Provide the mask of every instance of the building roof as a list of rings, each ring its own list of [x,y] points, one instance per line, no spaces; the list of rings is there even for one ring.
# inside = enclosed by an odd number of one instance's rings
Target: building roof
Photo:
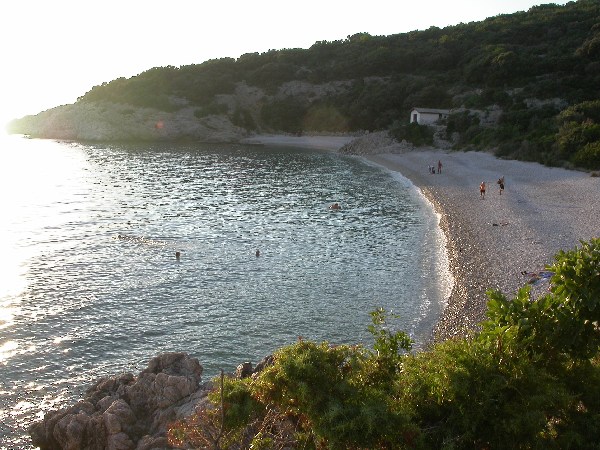
[[[423,113],[442,114],[447,114],[451,111],[447,109],[441,109],[425,108],[415,107],[411,110],[419,113]]]

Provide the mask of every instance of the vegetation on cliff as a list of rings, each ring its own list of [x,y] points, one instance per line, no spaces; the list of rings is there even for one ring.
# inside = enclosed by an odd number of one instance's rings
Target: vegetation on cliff
[[[549,271],[553,272],[550,292],[534,300],[527,285],[510,301],[500,292],[489,292],[488,315],[479,332],[467,339],[456,339],[436,344],[430,350],[409,354],[411,343],[406,333],[392,331],[383,310],[372,312],[373,324],[369,328],[374,337],[373,348],[301,341],[277,351],[266,368],[242,379],[225,378],[212,397],[214,407],[173,425],[169,433],[171,444],[196,448],[272,449],[277,448],[401,449],[408,448],[434,449],[551,448],[597,449],[600,435],[600,239],[594,239],[571,251],[558,253]]]
[[[308,49],[287,49],[245,54],[236,59],[224,58],[187,66],[154,68],[128,79],[120,78],[93,88],[79,99],[76,104],[117,104],[172,113],[191,107],[197,120],[213,115],[225,116],[233,126],[260,132],[336,132],[390,130],[397,139],[414,139],[418,142],[428,142],[427,133],[406,126],[411,108],[416,106],[454,109],[448,123],[447,134],[457,148],[494,149],[499,156],[555,164],[569,164],[592,169],[600,168],[600,137],[597,113],[600,103],[600,2],[596,0],[579,0],[562,6],[551,4],[536,6],[527,11],[493,17],[483,21],[386,36],[375,36],[359,33],[342,40],[317,42]],[[13,131],[27,133],[26,118],[13,124]]]

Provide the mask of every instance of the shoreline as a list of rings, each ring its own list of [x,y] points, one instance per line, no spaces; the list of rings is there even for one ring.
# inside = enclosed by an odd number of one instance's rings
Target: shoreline
[[[446,237],[446,251],[454,284],[446,305],[433,330],[434,340],[442,340],[458,336],[462,337],[477,329],[478,324],[486,319],[487,301],[486,290],[498,290],[511,299],[522,286],[528,285],[529,277],[521,272],[535,272],[554,262],[554,255],[561,250],[570,250],[580,245],[580,240],[586,241],[600,235],[597,219],[600,215],[600,179],[579,171],[547,167],[537,163],[499,159],[486,152],[459,152],[428,148],[412,150],[386,147],[378,149],[375,143],[369,144],[367,135],[358,155],[373,163],[399,173],[413,183],[433,205],[436,212],[441,215],[440,226]],[[355,138],[334,136],[256,136],[253,142],[274,145],[290,145],[337,151]],[[540,295],[547,291],[548,283],[542,281],[531,285],[533,295]],[[442,162],[442,174],[428,173],[428,166],[437,164],[438,160]],[[480,198],[479,183],[486,181],[487,187],[485,198]],[[501,195],[496,180],[505,176],[505,189]]]
[[[252,137],[240,140],[240,144],[253,145],[275,145],[297,147],[323,150],[336,151],[343,146],[355,139],[355,137],[346,135],[332,135],[328,136],[310,135],[295,136],[289,135],[257,135]]]
[[[433,331],[436,340],[466,335],[486,319],[488,289],[498,290],[510,298],[531,279],[521,272],[536,272],[553,263],[555,254],[561,250],[567,251],[600,234],[597,219],[600,212],[600,179],[583,172],[543,166],[535,163],[498,159],[491,154],[479,152],[451,152],[430,149],[399,154],[382,154],[366,156],[369,160],[401,173],[415,184],[433,204],[437,212],[441,214],[440,225],[447,237],[447,252],[454,284],[448,303]],[[547,291],[548,283],[541,281],[531,285],[533,295],[540,295]],[[433,175],[427,172],[427,165],[437,165],[438,160],[443,163],[442,173]],[[505,176],[506,186],[501,195],[496,179]],[[487,184],[485,198],[481,198],[478,187],[482,180]]]

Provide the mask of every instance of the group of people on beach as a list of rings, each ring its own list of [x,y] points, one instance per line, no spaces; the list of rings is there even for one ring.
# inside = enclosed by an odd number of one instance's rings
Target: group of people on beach
[[[441,160],[438,160],[437,165],[437,172],[435,164],[429,165],[428,169],[430,174],[440,174],[443,166]],[[504,179],[504,175],[497,180],[498,187],[500,196],[504,190],[505,184]],[[480,193],[480,198],[485,199],[486,187],[486,182],[482,181],[479,187]],[[331,206],[330,207],[331,209],[335,209]]]
[[[429,173],[431,174],[435,174],[436,172],[436,168],[435,164],[429,166]],[[437,173],[440,174],[442,169],[442,165],[441,160],[438,160],[437,167]]]
[[[480,190],[480,196],[483,200],[485,198],[486,186],[486,185],[485,181],[482,181],[479,188]],[[503,176],[497,180],[497,184],[499,185],[499,193],[501,196],[504,189],[504,176]]]

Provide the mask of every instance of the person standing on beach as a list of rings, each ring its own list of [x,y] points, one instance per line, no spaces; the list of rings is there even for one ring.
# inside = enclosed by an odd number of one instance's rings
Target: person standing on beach
[[[441,160],[438,160],[437,171],[438,174],[440,174],[442,169],[442,165]]]
[[[480,196],[483,200],[485,197],[486,185],[484,181],[482,181],[480,185]]]
[[[498,179],[497,183],[499,186],[499,194],[501,195],[504,189],[504,176],[502,176],[502,177]]]

